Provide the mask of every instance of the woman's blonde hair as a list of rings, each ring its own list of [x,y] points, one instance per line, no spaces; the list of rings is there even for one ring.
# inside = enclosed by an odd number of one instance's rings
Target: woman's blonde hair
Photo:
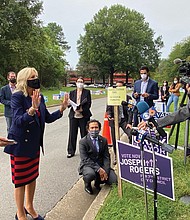
[[[36,69],[32,67],[26,67],[24,68],[18,72],[17,76],[17,80],[16,89],[15,88],[14,92],[22,91],[25,96],[28,96],[27,87],[27,83],[28,77],[29,79],[33,72],[35,72],[38,76],[38,73]]]

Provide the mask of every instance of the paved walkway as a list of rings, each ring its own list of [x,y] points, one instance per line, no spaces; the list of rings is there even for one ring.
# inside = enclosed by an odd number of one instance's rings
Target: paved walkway
[[[98,192],[95,188],[93,189],[94,193],[95,194],[91,195],[87,194],[84,190],[84,185],[83,180],[81,177],[69,192],[64,196],[62,200],[58,202],[56,206],[48,213],[46,215],[45,220],[94,220],[100,208],[103,204],[105,199],[109,193],[111,188],[109,186],[105,185],[101,186],[102,188],[98,194]],[[122,142],[123,141],[127,141],[127,137],[124,133],[121,137]],[[109,149],[112,151],[112,148]],[[111,154],[112,156],[113,158],[113,154]]]

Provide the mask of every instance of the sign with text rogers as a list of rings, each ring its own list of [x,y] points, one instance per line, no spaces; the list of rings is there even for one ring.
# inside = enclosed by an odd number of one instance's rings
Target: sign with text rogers
[[[139,147],[120,141],[117,141],[118,152],[118,156],[119,170],[120,178],[138,186],[143,187],[143,173],[141,156],[141,152]],[[156,161],[157,188],[157,192],[161,195],[172,200],[175,200],[174,190],[173,173],[173,167],[172,158],[161,154],[155,153]],[[152,152],[148,150],[144,150],[144,168],[146,184],[147,189],[153,192],[153,172],[154,174]]]

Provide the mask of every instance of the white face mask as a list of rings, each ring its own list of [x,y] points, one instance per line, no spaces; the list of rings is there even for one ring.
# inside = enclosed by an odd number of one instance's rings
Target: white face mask
[[[141,74],[141,77],[143,81],[147,79],[147,74]]]
[[[174,80],[175,85],[178,81]]]
[[[83,88],[84,87],[84,83],[78,82],[76,84],[77,88]]]

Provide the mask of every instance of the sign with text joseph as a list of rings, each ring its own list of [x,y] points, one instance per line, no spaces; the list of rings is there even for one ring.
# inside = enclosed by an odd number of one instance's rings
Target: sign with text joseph
[[[139,147],[126,143],[117,140],[118,147],[119,167],[120,178],[136,185],[143,187],[143,172],[142,167],[141,152]],[[172,158],[156,153],[156,164],[157,186],[157,193],[172,200],[175,200],[174,192],[173,173],[173,167]],[[145,172],[146,186],[148,190],[153,191],[153,175],[154,171],[153,166],[152,152],[145,150],[144,153],[144,162]]]

